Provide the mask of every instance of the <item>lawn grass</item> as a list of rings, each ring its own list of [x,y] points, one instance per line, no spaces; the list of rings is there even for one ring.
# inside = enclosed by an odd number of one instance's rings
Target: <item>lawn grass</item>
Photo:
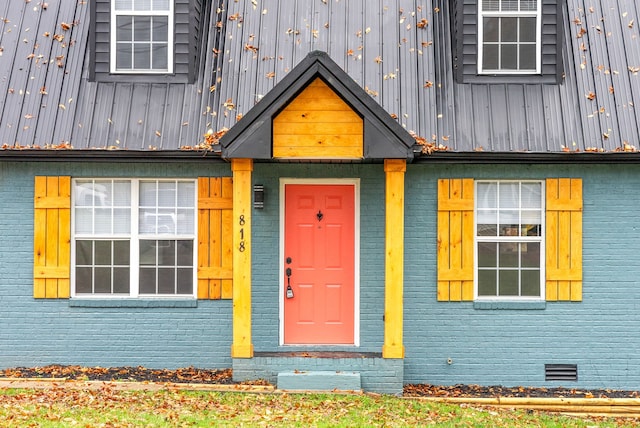
[[[415,399],[373,395],[301,394],[263,394],[230,392],[158,391],[154,392],[116,391],[106,387],[100,390],[76,390],[57,388],[37,390],[0,389],[0,427],[36,426],[40,427],[97,426],[120,427],[173,427],[212,426],[235,427],[239,426],[344,427],[406,427],[410,426],[477,427],[603,427],[636,426],[635,420],[574,418],[535,412],[508,410],[425,402]]]

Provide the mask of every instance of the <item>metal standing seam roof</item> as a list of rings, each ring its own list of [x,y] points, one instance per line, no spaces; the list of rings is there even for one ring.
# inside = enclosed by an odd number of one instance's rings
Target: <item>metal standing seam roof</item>
[[[399,0],[282,0],[222,1],[219,8],[211,7],[211,25],[199,75],[195,84],[159,83],[98,83],[89,81],[89,1],[5,1],[0,8],[0,147],[20,147],[172,151],[201,144],[205,131],[231,128],[313,50],[324,51],[402,127],[452,152],[551,153],[582,151],[634,151],[638,145],[640,115],[635,107],[640,99],[640,36],[638,28],[639,7],[634,0],[602,2],[567,0],[563,8],[564,36],[563,58],[565,78],[561,85],[523,84],[457,84],[453,78],[450,15],[454,0],[415,1]]]

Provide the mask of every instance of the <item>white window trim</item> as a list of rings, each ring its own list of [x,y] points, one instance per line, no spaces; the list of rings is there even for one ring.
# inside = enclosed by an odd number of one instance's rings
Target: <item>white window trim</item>
[[[174,34],[175,30],[174,17],[174,0],[169,0],[169,11],[145,11],[123,10],[116,10],[115,5],[115,0],[111,0],[111,7],[110,30],[110,73],[115,74],[173,74],[174,64]],[[116,68],[116,57],[117,53],[116,48],[117,44],[116,35],[117,30],[116,25],[116,17],[120,15],[133,16],[168,16],[168,39],[167,70],[147,69],[142,69],[120,70]]]
[[[284,242],[285,218],[285,186],[288,184],[307,184],[354,185],[354,190],[354,292],[354,344],[324,345],[311,345],[320,347],[324,346],[353,347],[360,347],[360,178],[354,178],[319,179],[287,178],[281,177],[279,187],[280,198],[279,203],[280,221],[279,254],[280,262],[279,266],[285,266]],[[285,282],[284,269],[279,269],[279,341],[279,345],[292,348],[309,345],[293,345],[284,343],[284,318]]]
[[[71,264],[70,268],[71,298],[92,299],[104,300],[109,299],[188,299],[197,299],[198,227],[198,180],[188,178],[159,178],[89,177],[72,178],[71,213]],[[155,235],[145,234],[142,238],[150,240],[156,239],[187,240],[193,240],[193,287],[192,294],[145,294],[141,296],[139,292],[139,246],[140,236],[138,232],[139,220],[139,189],[141,181],[176,181],[194,181],[194,228],[193,235]],[[113,180],[128,181],[131,186],[131,215],[130,234],[96,235],[76,235],[75,228],[75,182],[85,180]],[[126,239],[130,241],[130,292],[126,294],[90,293],[76,293],[75,269],[76,265],[76,239],[111,240]]]
[[[542,53],[542,0],[537,0],[537,11],[483,11],[482,6],[484,0],[478,0],[478,15],[477,30],[478,44],[477,49],[478,53],[477,60],[477,72],[481,75],[529,75],[541,73]],[[531,16],[536,18],[536,66],[535,70],[484,70],[482,66],[483,62],[483,27],[484,17],[527,17]]]
[[[476,195],[474,205],[474,279],[474,301],[490,302],[493,301],[513,301],[522,302],[533,301],[537,302],[542,301],[546,301],[546,250],[545,246],[546,236],[546,189],[544,180],[496,180],[484,179],[482,180],[474,180],[474,195]],[[478,215],[477,202],[477,188],[479,183],[539,183],[541,186],[541,236],[537,237],[517,237],[519,242],[540,242],[540,296],[478,296],[478,242],[513,242],[513,239],[505,239],[500,236],[477,236]]]

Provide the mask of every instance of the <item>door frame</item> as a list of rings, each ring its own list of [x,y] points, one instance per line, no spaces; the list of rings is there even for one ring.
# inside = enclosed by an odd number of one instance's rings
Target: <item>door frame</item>
[[[280,220],[279,243],[279,262],[278,266],[279,274],[279,295],[278,299],[279,309],[279,345],[296,347],[305,346],[338,346],[342,347],[355,346],[360,346],[360,178],[323,178],[319,179],[299,178],[285,178],[281,177],[279,187],[279,210]],[[325,345],[314,345],[284,344],[284,312],[285,280],[283,267],[285,263],[284,247],[285,239],[284,233],[285,229],[285,186],[289,184],[328,185],[354,185],[354,191],[354,309],[354,341],[353,345],[349,344]]]

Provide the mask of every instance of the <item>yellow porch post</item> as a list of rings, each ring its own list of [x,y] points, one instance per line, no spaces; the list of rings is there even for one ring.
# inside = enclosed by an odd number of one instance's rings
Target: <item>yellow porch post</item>
[[[233,173],[233,291],[233,340],[231,354],[232,358],[253,358],[253,347],[251,339],[251,180],[253,165],[253,159],[233,159],[231,165]]]
[[[403,283],[404,253],[404,176],[406,169],[406,160],[387,159],[383,162],[386,178],[386,196],[385,215],[386,219],[385,232],[385,302],[383,358],[404,358],[403,333]]]

